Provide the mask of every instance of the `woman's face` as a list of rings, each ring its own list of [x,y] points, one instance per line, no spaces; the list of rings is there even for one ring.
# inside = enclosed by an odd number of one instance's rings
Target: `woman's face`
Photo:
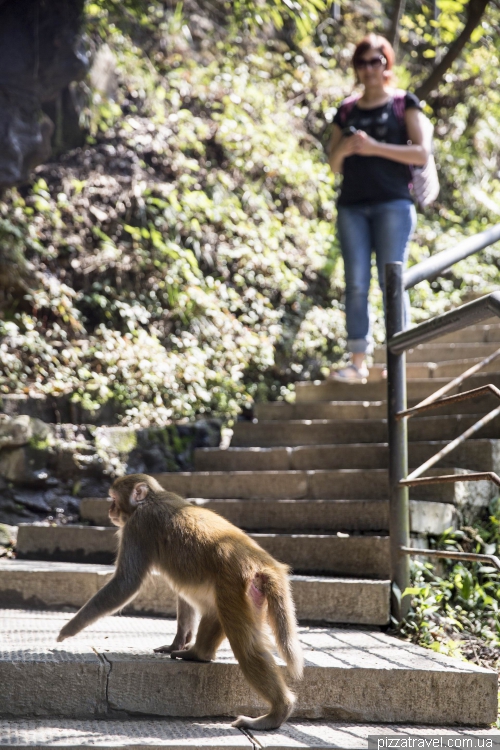
[[[380,50],[372,49],[368,49],[359,59],[356,64],[355,70],[360,83],[366,86],[383,86],[385,82],[384,72],[386,71],[387,61]]]

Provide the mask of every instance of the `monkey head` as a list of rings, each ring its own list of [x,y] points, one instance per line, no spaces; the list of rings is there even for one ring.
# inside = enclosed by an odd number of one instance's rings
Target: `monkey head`
[[[112,503],[109,510],[109,516],[112,523],[119,527],[123,527],[138,506],[144,502],[151,490],[155,491],[162,490],[161,486],[153,478],[143,474],[135,474],[122,477],[115,480],[108,493]]]

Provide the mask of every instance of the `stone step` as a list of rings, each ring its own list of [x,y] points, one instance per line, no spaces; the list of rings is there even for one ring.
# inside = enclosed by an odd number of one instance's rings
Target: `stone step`
[[[257,447],[220,449],[214,448],[197,449],[194,454],[194,470],[199,471],[251,471],[278,470],[357,469],[388,468],[389,452],[387,443],[360,443],[333,446],[327,445],[261,448]],[[477,439],[467,441],[443,458],[438,466],[458,466],[462,468],[495,472],[500,470],[500,440]],[[409,442],[409,464],[415,468],[448,445],[446,441]]]
[[[387,443],[387,419],[367,420],[334,420],[294,420],[262,422],[236,422],[231,442],[231,448],[270,447],[299,447],[325,445],[337,445]],[[410,418],[408,422],[408,434],[410,442],[436,441],[448,441],[454,439],[485,415],[480,413],[471,415],[426,416]],[[495,439],[500,437],[500,416],[498,416],[479,430],[472,439]]]
[[[407,351],[407,363],[412,363],[435,362],[435,363],[446,362],[453,360],[462,360],[474,358],[480,360],[488,356],[498,349],[500,345],[498,341],[497,342],[481,343],[446,343],[446,342],[422,344],[414,348]],[[383,348],[377,348],[374,353],[374,363],[384,363],[386,359],[386,350]]]
[[[85,564],[20,560],[0,561],[0,598],[3,607],[55,610],[78,609],[108,581],[114,570],[114,566]],[[294,599],[298,618],[303,621],[382,626],[388,624],[390,581],[384,580],[304,576],[294,575],[291,579]],[[125,614],[175,617],[176,609],[175,596],[164,577],[154,573],[146,580],[137,597],[124,610]]]
[[[327,401],[378,401],[387,399],[387,381],[360,383],[340,383],[333,381],[309,381],[295,383],[296,403]],[[451,378],[427,378],[421,379],[408,380],[407,385],[408,402],[411,404],[426,398],[450,381]],[[461,392],[482,386],[491,383],[500,388],[500,372],[474,374],[458,388],[449,393]],[[456,411],[461,409],[457,404]]]
[[[327,401],[288,403],[283,401],[256,403],[254,407],[254,418],[258,421],[271,421],[333,419],[339,420],[346,419],[383,419],[387,417],[387,404],[385,400],[378,401]],[[485,414],[499,404],[498,400],[493,396],[488,396],[469,400],[437,409],[428,413],[433,415]],[[417,401],[409,400],[409,406],[415,406]],[[358,388],[357,393],[363,393]]]
[[[248,531],[260,531],[285,532],[299,528],[303,532],[372,531],[387,532],[389,528],[389,500],[241,500],[237,499],[207,500],[194,499],[193,502],[216,512],[237,526]],[[438,503],[419,500],[410,500],[410,526],[412,533],[441,535],[446,529],[456,526],[457,516],[454,506],[449,503]],[[83,498],[80,505],[80,516],[83,521],[87,521],[98,526],[110,526],[108,512],[111,501],[105,498]]]
[[[449,362],[433,363],[411,364],[407,365],[407,378],[455,378],[461,375],[467,370],[473,366],[481,362],[481,358],[472,359],[467,359],[453,360]],[[481,372],[488,373],[498,373],[500,369],[500,358],[499,358],[482,367]]]
[[[459,331],[457,331],[441,336],[435,340],[435,343],[473,343],[496,342],[500,342],[500,325],[496,317],[494,322],[487,324],[474,325]]]
[[[386,401],[380,401],[338,401],[310,403],[288,403],[283,401],[267,402],[259,402],[254,405],[254,417],[259,421],[272,421],[323,419],[368,419],[387,418],[387,406]]]
[[[372,535],[296,534],[282,534],[262,533],[250,535],[253,539],[277,559],[290,565],[296,574],[317,574],[389,579],[389,548],[387,536]],[[85,563],[109,564],[114,561],[117,546],[116,529],[109,527],[98,527],[71,525],[63,526],[51,526],[32,524],[20,524],[18,533],[17,550],[18,559],[45,560]]]
[[[226,642],[219,649],[216,661],[206,664],[173,660],[167,656],[153,653],[153,649],[170,641],[175,633],[175,620],[120,616],[102,619],[74,638],[58,644],[55,637],[69,614],[5,610],[0,613],[0,637],[3,645],[0,660],[1,683],[6,686],[0,705],[0,715],[7,719],[86,718],[129,716],[136,721],[141,717],[233,717],[241,713],[254,715],[266,709],[263,703],[245,681]],[[497,719],[498,673],[412,645],[379,632],[316,627],[300,627],[299,636],[304,649],[305,668],[303,681],[295,686],[298,698],[294,717],[337,721],[488,725]]]
[[[46,748],[50,750],[63,747],[69,750],[89,746],[111,750],[122,750],[127,747],[136,750],[150,750],[154,747],[169,750],[184,750],[188,748],[215,750],[277,750],[298,750],[368,750],[368,737],[373,735],[403,738],[409,743],[415,736],[438,739],[444,735],[457,740],[456,748],[463,737],[480,738],[483,747],[487,748],[489,740],[498,741],[498,729],[478,727],[439,727],[391,724],[355,724],[343,722],[301,720],[292,718],[278,730],[267,732],[253,730],[244,732],[231,727],[229,720],[200,719],[196,720],[183,719],[81,720],[74,719],[5,720],[0,728],[0,748],[20,750],[31,748]]]
[[[459,376],[468,369],[482,361],[482,357],[477,358],[463,359],[453,359],[449,361],[441,361],[438,363],[426,360],[416,362],[408,361],[406,367],[406,375],[409,380],[413,380],[434,378],[454,378]],[[368,383],[378,382],[382,381],[386,382],[386,366],[381,362],[377,362],[370,367],[368,379]],[[481,372],[500,372],[499,360],[495,359],[488,364],[482,367]],[[385,362],[385,353],[377,356]],[[500,349],[500,341],[496,346]]]
[[[285,499],[386,499],[388,491],[387,471],[383,470],[345,470],[234,472],[176,472],[154,475],[165,489],[189,498],[218,499],[233,499],[260,498],[268,500]],[[470,502],[477,496],[492,498],[492,490],[489,481],[423,485],[412,488],[412,499],[459,503]],[[466,474],[466,470],[446,468],[446,473]],[[442,474],[442,469],[431,469],[427,475]]]

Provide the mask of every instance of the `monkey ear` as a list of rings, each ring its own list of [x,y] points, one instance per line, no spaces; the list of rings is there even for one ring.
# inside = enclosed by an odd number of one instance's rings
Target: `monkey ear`
[[[142,503],[145,499],[149,491],[149,487],[146,482],[141,482],[143,483],[136,484],[134,488],[130,497],[130,506],[134,507]]]

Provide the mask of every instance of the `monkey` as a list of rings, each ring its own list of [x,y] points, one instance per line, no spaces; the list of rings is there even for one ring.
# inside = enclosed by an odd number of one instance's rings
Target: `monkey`
[[[231,725],[239,728],[276,729],[289,718],[296,700],[273,657],[267,634],[267,622],[272,628],[278,649],[292,677],[299,680],[303,672],[303,656],[297,633],[296,620],[287,566],[277,561],[246,534],[219,515],[165,490],[153,477],[142,473],[116,478],[108,492],[112,502],[109,511],[110,520],[118,527],[119,546],[115,573],[108,583],[88,601],[60,631],[57,641],[71,637],[101,617],[118,611],[134,598],[147,574],[155,569],[164,575],[177,595],[177,631],[172,644],[156,648],[154,652],[170,654],[170,658],[206,662],[213,660],[222,641],[226,636],[247,681],[271,706],[269,713],[255,718],[240,715]],[[194,644],[193,639],[197,615],[201,617]]]

